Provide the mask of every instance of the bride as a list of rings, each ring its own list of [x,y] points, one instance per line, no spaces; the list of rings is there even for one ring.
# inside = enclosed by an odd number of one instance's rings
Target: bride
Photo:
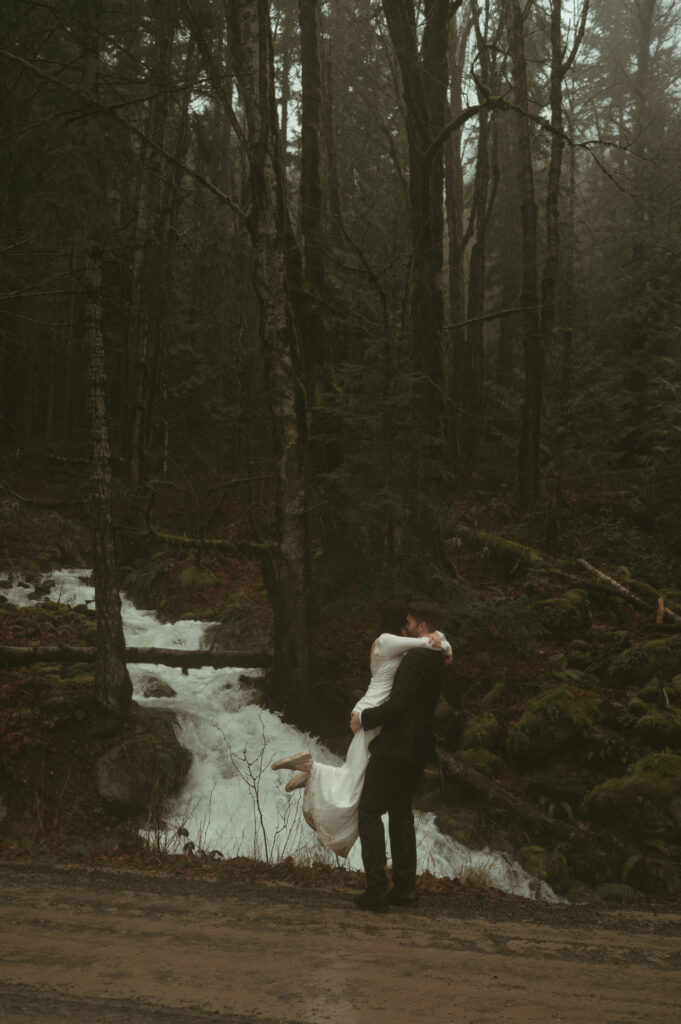
[[[286,786],[286,791],[304,787],[303,810],[305,820],[317,833],[324,846],[341,857],[347,857],[358,836],[358,807],[370,754],[369,745],[380,731],[380,727],[366,731],[361,729],[353,735],[343,766],[332,766],[313,761],[308,749],[274,763],[272,769],[277,770],[286,768],[300,771]],[[352,710],[358,712],[383,704],[390,695],[395,674],[404,654],[414,648],[433,647],[441,650],[446,658],[451,658],[451,647],[443,634],[437,631],[422,637],[410,637],[403,634],[408,609],[405,604],[392,603],[383,608],[382,631],[372,645],[370,658],[371,678],[367,691]]]

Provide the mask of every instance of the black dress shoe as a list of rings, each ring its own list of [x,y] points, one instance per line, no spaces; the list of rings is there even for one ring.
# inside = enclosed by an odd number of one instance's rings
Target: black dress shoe
[[[360,909],[369,910],[378,913],[387,913],[389,909],[388,901],[385,895],[375,895],[368,892],[365,892],[353,898],[354,904]]]
[[[413,908],[419,905],[419,897],[415,890],[404,892],[394,889],[388,892],[386,899],[389,905],[401,907]]]

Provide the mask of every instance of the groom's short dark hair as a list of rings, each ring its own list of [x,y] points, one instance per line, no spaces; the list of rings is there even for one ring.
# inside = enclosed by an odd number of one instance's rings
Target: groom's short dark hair
[[[432,630],[440,629],[442,615],[440,605],[436,602],[422,600],[410,602],[407,613],[413,617],[417,623],[423,622]]]

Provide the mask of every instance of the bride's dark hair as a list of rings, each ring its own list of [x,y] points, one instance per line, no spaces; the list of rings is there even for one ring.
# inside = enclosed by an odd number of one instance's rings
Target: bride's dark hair
[[[397,635],[401,635],[403,628],[406,624],[407,611],[408,605],[406,601],[391,600],[384,605],[381,612],[379,633],[388,633]]]

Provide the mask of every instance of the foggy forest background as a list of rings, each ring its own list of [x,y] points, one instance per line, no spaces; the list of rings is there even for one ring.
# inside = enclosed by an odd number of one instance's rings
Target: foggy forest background
[[[442,567],[441,527],[453,505],[482,492],[524,515],[541,509],[541,542],[554,554],[566,540],[564,506],[570,495],[638,487],[653,495],[677,486],[681,448],[679,317],[681,174],[679,6],[671,0],[452,0],[268,4],[261,0],[57,0],[41,3],[7,0],[0,14],[0,442],[9,478],[34,458],[34,498],[40,490],[39,458],[91,458],[104,533],[109,469],[128,496],[120,515],[139,522],[170,485],[184,495],[185,529],[196,536],[223,536],[236,493],[249,509],[240,539],[260,553],[281,636],[302,629],[310,567],[335,558],[337,584],[357,573],[396,573],[426,590]]]

